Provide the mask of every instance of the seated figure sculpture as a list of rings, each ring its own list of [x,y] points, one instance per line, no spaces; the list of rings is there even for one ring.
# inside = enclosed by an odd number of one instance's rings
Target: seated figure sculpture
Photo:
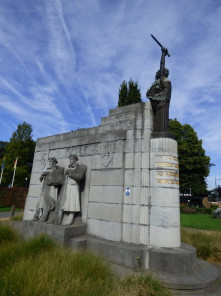
[[[36,208],[36,211],[33,220],[41,222],[54,223],[55,217],[55,209],[57,205],[58,195],[62,185],[64,181],[64,168],[57,166],[58,161],[55,157],[51,157],[48,161],[49,161],[49,166],[46,171],[43,172],[40,177],[40,181],[43,182],[42,192]],[[40,216],[41,211],[42,212],[42,216]]]
[[[80,204],[80,181],[84,178],[86,171],[86,166],[84,165],[80,165],[77,163],[78,159],[77,155],[73,154],[69,158],[70,163],[69,168],[65,170],[65,183],[62,188],[59,198],[59,202],[58,217],[56,222],[54,223],[58,224],[67,225],[71,225],[73,222],[75,215],[76,212],[80,212],[81,209]]]

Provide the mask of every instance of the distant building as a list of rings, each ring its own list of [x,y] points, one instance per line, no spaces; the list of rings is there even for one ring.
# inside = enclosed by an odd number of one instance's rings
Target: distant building
[[[195,207],[206,208],[210,207],[208,200],[208,199],[209,198],[204,195],[200,195],[184,194],[180,194],[180,205],[182,206],[191,207]]]

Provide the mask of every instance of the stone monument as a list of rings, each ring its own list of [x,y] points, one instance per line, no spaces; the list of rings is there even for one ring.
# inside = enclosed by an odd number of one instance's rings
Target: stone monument
[[[165,57],[169,51],[162,47],[160,70],[157,75],[155,82],[148,91],[151,102],[139,103],[110,110],[108,116],[101,119],[101,124],[98,126],[43,138],[37,140],[30,184],[21,228],[25,236],[29,237],[42,232],[46,233],[62,244],[67,245],[71,248],[83,248],[99,254],[113,263],[135,270],[138,256],[143,270],[150,270],[156,273],[168,286],[178,289],[196,289],[210,286],[217,276],[216,270],[200,261],[200,272],[195,248],[181,243],[180,238],[179,172],[179,165],[177,151],[177,143],[168,132],[168,123],[169,105],[171,93],[171,84],[167,79],[168,73],[165,69]],[[47,163],[52,157],[56,157],[59,166],[65,168],[65,182],[61,189],[58,198],[59,225],[38,222],[32,221],[36,211],[36,206],[41,198],[42,187],[39,179],[44,171]],[[72,225],[68,225],[79,210],[81,214]]]

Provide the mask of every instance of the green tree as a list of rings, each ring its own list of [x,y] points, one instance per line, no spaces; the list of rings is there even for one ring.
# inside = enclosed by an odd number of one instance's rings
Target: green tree
[[[126,105],[126,101],[128,92],[127,86],[127,82],[124,80],[120,86],[119,92],[119,96],[118,107],[124,106]]]
[[[5,166],[2,181],[2,186],[7,186],[11,184],[14,170],[14,162],[18,156],[18,160],[17,164],[15,177],[14,182],[14,186],[20,187],[24,187],[27,185],[27,181],[30,180],[31,167],[33,160],[35,145],[35,143],[32,138],[32,126],[24,121],[23,123],[18,125],[17,129],[12,135],[9,142],[6,147],[4,157],[0,160],[2,161],[5,156]]]
[[[131,78],[130,81],[128,83],[129,89],[127,98],[126,103],[126,105],[132,104],[136,103],[141,102],[141,94],[139,88],[138,90],[138,86],[137,82],[134,82]]]
[[[119,93],[118,107],[124,106],[136,103],[141,102],[141,95],[139,87],[138,89],[138,84],[131,79],[130,80],[127,86],[127,82],[124,80],[120,86]]]
[[[174,136],[177,141],[178,145],[179,168],[180,178],[180,191],[183,193],[190,193],[190,189],[193,194],[203,194],[207,193],[207,186],[205,178],[208,176],[210,168],[210,157],[205,155],[205,151],[202,147],[202,140],[199,140],[197,134],[192,127],[188,124],[183,125],[176,119],[169,121],[169,129]]]
[[[2,141],[0,141],[0,160],[3,156],[4,157],[6,150],[6,146],[8,142]]]

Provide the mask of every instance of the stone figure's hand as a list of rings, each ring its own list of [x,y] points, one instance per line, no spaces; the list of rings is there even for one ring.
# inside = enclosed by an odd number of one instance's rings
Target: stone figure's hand
[[[69,169],[66,169],[65,174],[65,175],[69,175]]]
[[[49,173],[46,171],[42,173],[42,176],[45,176]]]
[[[162,49],[162,51],[166,56],[168,53],[168,49],[162,46],[161,51]]]

